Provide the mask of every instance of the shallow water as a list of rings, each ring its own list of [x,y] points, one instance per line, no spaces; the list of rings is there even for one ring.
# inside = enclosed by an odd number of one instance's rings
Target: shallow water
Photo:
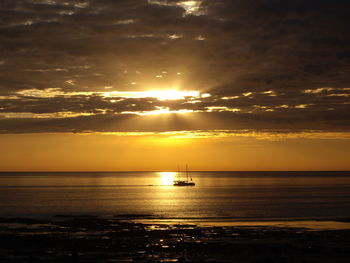
[[[196,183],[196,187],[172,187],[172,181],[177,177],[176,173],[140,172],[84,173],[0,173],[0,216],[49,216],[59,214],[84,214],[105,216],[118,215],[148,215],[152,218],[186,218],[200,220],[216,219],[235,220],[266,220],[327,219],[350,218],[350,172],[194,172],[190,173]]]

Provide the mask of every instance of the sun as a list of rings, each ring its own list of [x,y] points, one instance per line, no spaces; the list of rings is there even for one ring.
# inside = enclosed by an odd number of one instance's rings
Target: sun
[[[188,103],[198,103],[202,99],[210,97],[212,95],[209,93],[201,93],[200,91],[190,90],[166,89],[162,89],[158,90],[154,90],[132,91],[114,91],[102,92],[102,97],[107,98],[110,102],[115,103],[124,99],[136,99],[134,98],[147,100],[151,99],[155,99],[159,101],[170,101],[183,100]],[[195,112],[191,109],[172,109],[168,107],[166,102],[154,107],[154,110],[138,111],[135,110],[131,111],[124,111],[120,114],[134,114],[142,116],[147,115],[156,115],[179,114],[185,114]]]
[[[111,98],[115,97],[126,98],[155,98],[161,101],[168,100],[179,100],[184,99],[189,97],[193,98],[197,98],[201,95],[199,91],[178,90],[174,89],[169,89],[165,90],[159,90],[137,91],[119,91],[103,92],[103,96],[106,97]]]
[[[147,97],[152,97],[157,98],[157,99],[162,101],[165,100],[177,100],[184,99],[187,97],[197,97],[199,96],[199,92],[197,91],[183,91],[172,89],[168,89],[170,90],[161,90],[147,91],[145,92]]]

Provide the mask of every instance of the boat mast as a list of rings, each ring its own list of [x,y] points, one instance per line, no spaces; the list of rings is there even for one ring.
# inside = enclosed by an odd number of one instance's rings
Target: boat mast
[[[176,175],[177,179],[178,181],[180,177],[180,167],[178,163],[177,168],[177,177]]]
[[[188,181],[188,164],[186,164],[186,173],[187,183]]]

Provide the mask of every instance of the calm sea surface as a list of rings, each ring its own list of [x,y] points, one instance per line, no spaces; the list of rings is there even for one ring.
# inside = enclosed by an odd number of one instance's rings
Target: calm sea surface
[[[2,172],[0,176],[0,216],[50,216],[58,214],[80,215],[82,214],[108,216],[117,215],[144,214],[156,218],[180,218],[250,220],[273,219],[323,219],[350,218],[350,172],[194,172],[190,173],[196,183],[196,187],[173,187],[172,183],[177,173],[139,172],[54,173],[50,172],[40,173],[10,173]]]

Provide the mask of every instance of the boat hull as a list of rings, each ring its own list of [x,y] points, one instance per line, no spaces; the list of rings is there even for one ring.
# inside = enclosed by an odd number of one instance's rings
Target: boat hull
[[[176,186],[195,186],[195,183],[193,182],[179,181],[175,181],[173,185]]]

